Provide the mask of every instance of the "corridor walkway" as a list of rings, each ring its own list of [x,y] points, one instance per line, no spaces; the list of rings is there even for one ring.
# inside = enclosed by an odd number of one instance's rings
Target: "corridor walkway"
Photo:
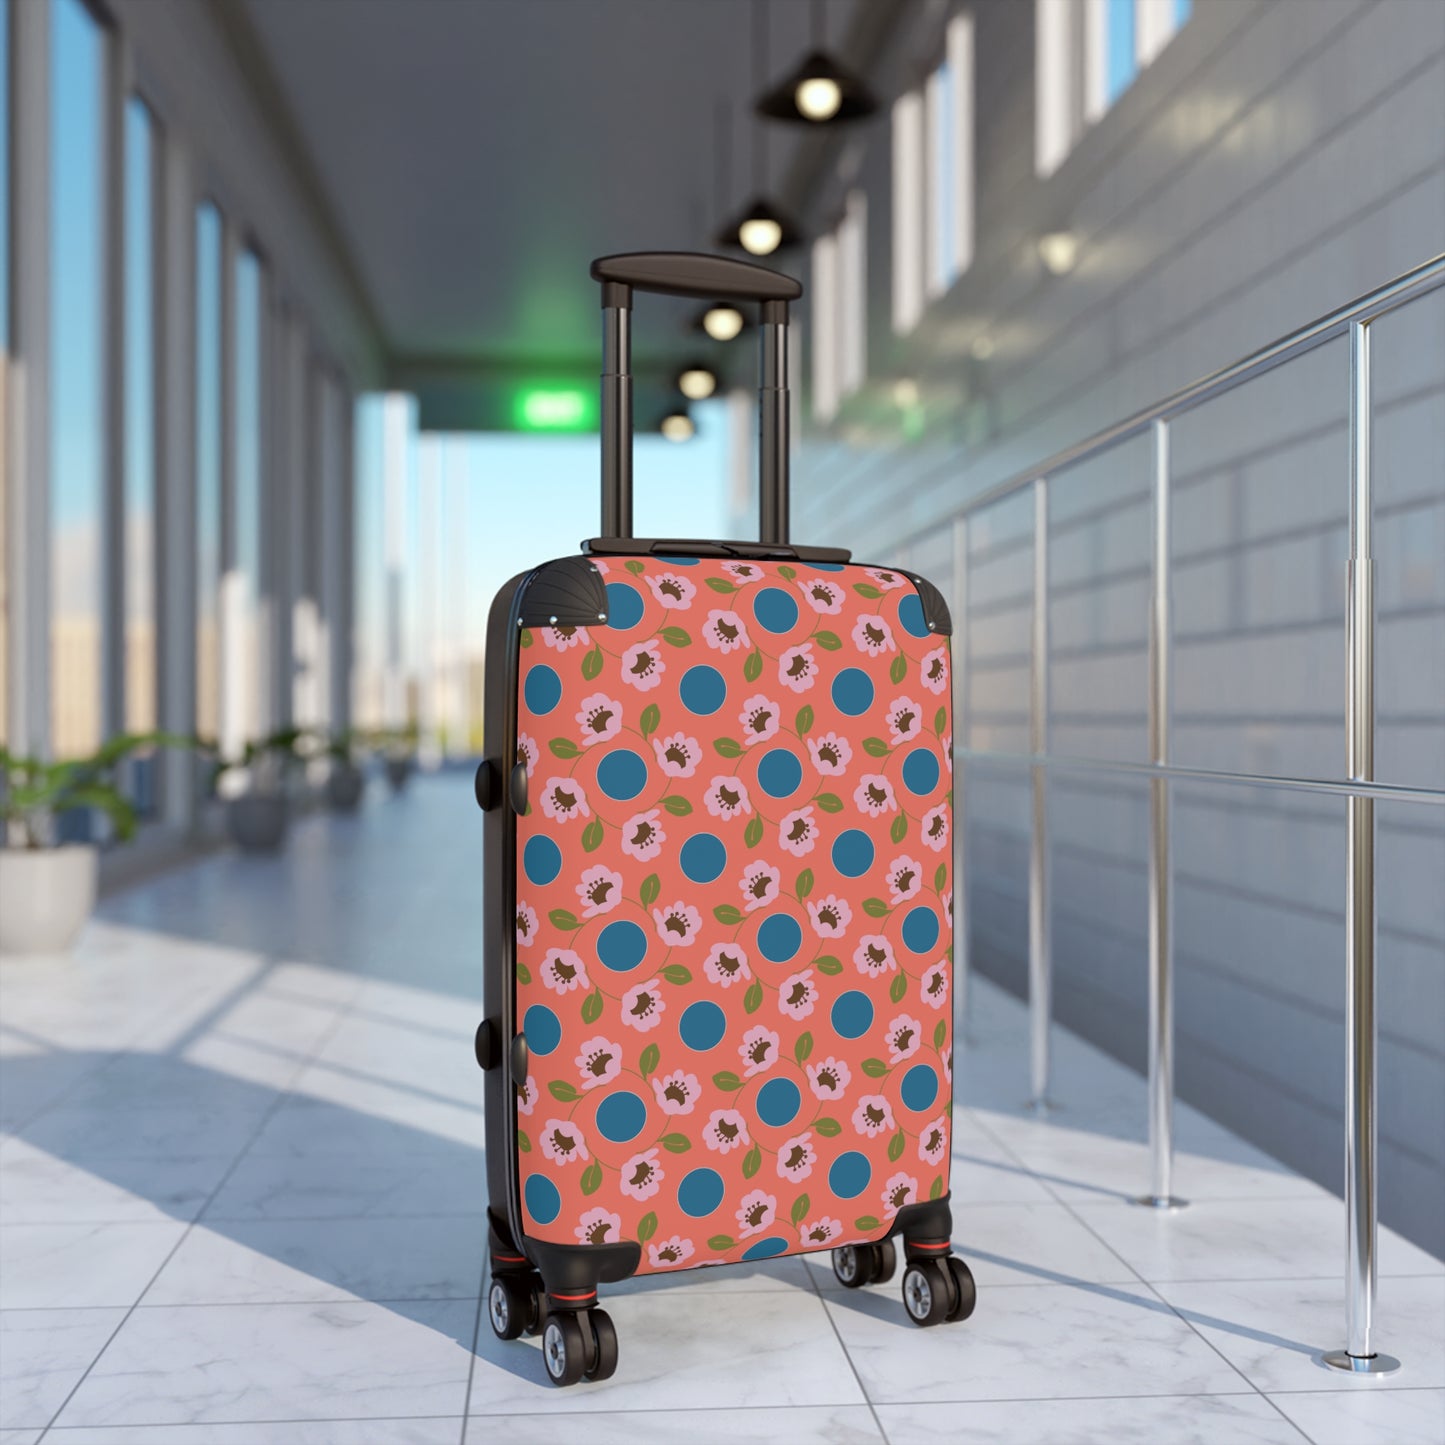
[[[108,900],[73,959],[6,961],[0,975],[0,1445],[419,1445],[650,1442],[911,1442],[1437,1445],[1445,1438],[1445,1264],[1383,1232],[1378,1338],[1406,1367],[1389,1381],[1350,1381],[1320,1366],[1318,1352],[1342,1343],[1342,1206],[1188,1109],[1180,1109],[1178,1189],[1194,1206],[1168,1218],[1126,1204],[1146,1181],[1141,1080],[1060,1032],[1055,1090],[1065,1110],[1041,1122],[1025,1115],[1026,1018],[1017,1000],[977,984],[958,1074],[954,1185],[956,1240],[980,1284],[978,1312],[968,1324],[922,1332],[905,1323],[895,1284],[849,1295],[835,1285],[825,1256],[604,1291],[622,1342],[616,1379],[559,1392],[546,1386],[535,1340],[500,1346],[478,1314],[483,1277],[481,1080],[470,1055],[480,982],[480,824],[464,775],[426,778],[395,799],[376,785],[358,818],[307,817],[277,861],[218,854]]]

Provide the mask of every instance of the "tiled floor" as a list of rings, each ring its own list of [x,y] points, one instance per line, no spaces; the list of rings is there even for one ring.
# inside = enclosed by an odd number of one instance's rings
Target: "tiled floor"
[[[919,1332],[904,1321],[896,1286],[840,1290],[822,1257],[606,1291],[622,1345],[615,1379],[559,1392],[546,1386],[534,1340],[501,1346],[478,1316],[483,1264],[480,1080],[470,1055],[479,984],[479,826],[465,778],[425,779],[401,800],[374,795],[358,819],[306,819],[283,861],[214,856],[109,901],[73,959],[6,961],[0,976],[0,1445],[423,1445],[644,1442],[1086,1442],[1438,1445],[1445,1440],[1445,1265],[1385,1232],[1382,1240],[1378,1338],[1406,1367],[1389,1381],[1353,1381],[1323,1369],[1317,1354],[1342,1342],[1342,1206],[1188,1109],[1180,1109],[1178,1187],[1193,1207],[1166,1217],[1127,1204],[1145,1181],[1142,1081],[1067,1035],[1057,1035],[1057,1115],[1038,1121],[1020,1110],[1026,1072],[1024,1011],[1012,998],[977,984],[959,1073],[954,1190],[957,1245],[980,1281],[980,1305],[968,1324]]]

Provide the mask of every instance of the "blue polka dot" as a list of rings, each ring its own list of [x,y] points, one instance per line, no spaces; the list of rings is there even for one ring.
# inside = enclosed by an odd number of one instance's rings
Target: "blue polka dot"
[[[874,699],[873,683],[866,672],[858,668],[846,668],[838,673],[832,684],[831,691],[832,700],[839,711],[848,716],[859,716],[868,710]]]
[[[801,784],[803,777],[802,763],[795,753],[785,748],[775,748],[766,753],[760,761],[758,771],[759,784],[769,796],[777,798],[787,797],[794,793]]]
[[[904,945],[915,954],[922,954],[931,951],[938,941],[940,930],[939,918],[931,907],[919,906],[910,910],[905,917],[901,932]]]
[[[560,677],[553,668],[544,664],[537,664],[528,669],[523,689],[526,706],[534,715],[546,715],[556,707],[561,698],[562,688]]]
[[[776,963],[787,962],[795,956],[802,944],[802,930],[797,920],[786,914],[777,914],[765,920],[758,931],[758,948],[764,958]]]
[[[700,1168],[691,1171],[683,1177],[679,1184],[677,1193],[678,1203],[683,1212],[693,1218],[703,1218],[713,1213],[722,1202],[725,1193],[723,1179],[714,1169]]]
[[[602,793],[615,800],[629,800],[636,797],[646,785],[648,773],[646,762],[640,755],[629,749],[616,749],[603,757],[597,768],[597,781]]]
[[[672,554],[654,554],[658,559],[674,565],[687,566],[696,566],[700,560],[696,557],[680,556]]]
[[[874,1013],[873,1004],[866,994],[857,990],[849,990],[839,996],[833,1005],[830,1016],[833,1031],[841,1037],[851,1039],[860,1037],[867,1032],[873,1021]]]
[[[546,1225],[554,1221],[561,1212],[561,1196],[554,1183],[543,1174],[529,1176],[524,1189],[524,1197],[528,1213],[537,1224]]]
[[[698,883],[709,883],[717,879],[725,869],[727,861],[727,851],[722,841],[713,834],[694,834],[683,845],[679,854],[679,860],[683,873],[690,881]]]
[[[789,1247],[790,1242],[786,1239],[774,1236],[757,1241],[745,1250],[741,1258],[745,1261],[760,1260],[774,1257],[784,1253]]]
[[[753,612],[758,623],[767,631],[774,634],[786,633],[797,623],[799,612],[798,604],[789,592],[773,587],[756,590],[753,599]]]
[[[801,1106],[801,1095],[798,1086],[790,1078],[780,1077],[771,1080],[763,1086],[758,1095],[755,1106],[758,1117],[763,1123],[771,1127],[781,1127],[792,1121],[798,1113]]]
[[[920,747],[908,752],[902,767],[902,779],[909,791],[917,795],[930,794],[937,785],[940,774],[938,759],[930,748]]]
[[[871,868],[875,854],[874,846],[867,833],[857,829],[849,829],[840,834],[834,841],[831,853],[834,868],[846,878],[859,878]]]
[[[916,637],[925,637],[929,635],[929,629],[925,619],[921,600],[914,591],[903,598],[899,606],[899,620],[906,631]]]
[[[554,1052],[561,1040],[561,1024],[557,1014],[544,1005],[534,1005],[526,1010],[523,1021],[523,1030],[527,1043],[529,1053],[545,1057]]]
[[[726,1032],[727,1022],[725,1013],[718,1005],[710,1001],[698,1001],[684,1010],[679,1020],[679,1034],[684,1044],[695,1051],[706,1052],[721,1042]]]
[[[596,1121],[597,1127],[602,1136],[612,1142],[626,1142],[636,1137],[646,1124],[647,1110],[645,1102],[636,1094],[627,1090],[609,1095],[597,1108]]]
[[[526,877],[532,883],[539,886],[550,884],[559,875],[562,865],[562,855],[556,843],[549,837],[539,834],[529,838],[523,849],[523,866]]]
[[[856,1198],[868,1185],[871,1178],[871,1166],[867,1157],[859,1151],[848,1151],[838,1156],[830,1168],[828,1176],[829,1186],[835,1196],[845,1199]]]
[[[909,1069],[904,1077],[900,1091],[903,1104],[912,1112],[921,1112],[932,1107],[940,1091],[938,1076],[932,1065],[920,1064]]]
[[[647,954],[648,938],[646,933],[637,923],[627,920],[619,920],[605,926],[597,938],[596,948],[598,957],[603,966],[614,972],[629,972],[639,965]]]
[[[682,675],[679,686],[679,695],[684,706],[690,713],[703,716],[715,714],[722,706],[726,698],[726,683],[721,673],[711,666],[698,665],[690,668]]]
[[[616,630],[628,630],[636,626],[644,614],[644,600],[635,587],[623,582],[610,582],[606,586],[609,626]]]
[[[819,562],[816,561],[809,564],[812,569],[820,571],[835,572],[843,570],[844,564],[835,563]]]

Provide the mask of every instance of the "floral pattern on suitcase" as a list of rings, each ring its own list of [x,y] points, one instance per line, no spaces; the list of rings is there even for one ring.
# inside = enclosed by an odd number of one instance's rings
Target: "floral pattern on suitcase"
[[[929,632],[914,584],[887,568],[655,557],[595,561],[607,584],[609,620],[597,628],[536,628],[521,635],[518,759],[528,768],[530,808],[518,822],[517,1013],[529,1044],[529,1075],[517,1098],[519,1169],[526,1234],[559,1243],[640,1241],[640,1273],[763,1258],[881,1237],[901,1206],[948,1189],[952,1066],[951,687],[948,639]]]

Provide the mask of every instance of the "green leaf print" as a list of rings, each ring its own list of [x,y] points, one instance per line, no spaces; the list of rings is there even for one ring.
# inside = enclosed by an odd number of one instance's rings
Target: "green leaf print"
[[[681,817],[690,815],[693,811],[691,802],[683,796],[669,795],[662,799],[662,806],[671,815]]]
[[[902,684],[907,674],[907,661],[904,656],[900,655],[895,657],[890,665],[890,679],[893,684]]]
[[[742,1171],[745,1178],[751,1178],[758,1173],[761,1166],[762,1157],[760,1145],[754,1144],[745,1156],[742,1165]]]
[[[882,598],[882,593],[880,589],[871,583],[858,582],[853,584],[853,590],[862,597],[872,600]]]
[[[869,1215],[864,1215],[859,1217],[855,1221],[855,1227],[860,1230],[865,1231],[871,1231],[876,1230],[879,1226],[880,1221],[875,1216]]]
[[[763,988],[760,981],[754,980],[749,986],[744,995],[744,1011],[750,1014],[754,1013],[760,1008],[763,1001]]]
[[[532,981],[531,972],[525,964],[519,961],[516,963],[516,975],[518,982],[524,985],[529,985]]]
[[[603,671],[604,660],[602,651],[599,645],[594,645],[584,657],[581,668],[582,675],[585,680],[593,680]]]
[[[929,1199],[934,1200],[942,1196],[944,1186],[944,1182],[942,1176],[936,1176],[931,1183],[929,1190]]]
[[[570,911],[565,909],[555,909],[549,911],[548,917],[551,924],[558,929],[568,931],[574,931],[580,926],[578,917]]]
[[[720,1253],[731,1249],[734,1243],[732,1238],[724,1234],[720,1234],[708,1238],[707,1245],[710,1250]]]
[[[691,1148],[691,1141],[686,1134],[676,1132],[663,1135],[659,1143],[669,1152],[677,1154],[688,1152]]]
[[[813,640],[823,649],[829,651],[839,650],[842,646],[842,642],[839,636],[830,630],[820,630],[813,635]]]
[[[595,1193],[602,1183],[602,1168],[599,1161],[593,1159],[584,1170],[581,1177],[581,1189],[585,1196]]]
[[[714,750],[722,757],[733,758],[741,756],[743,752],[743,746],[732,738],[718,738],[713,741]]]
[[[708,577],[705,584],[715,592],[726,594],[737,591],[735,584],[725,579],[716,577]]]
[[[519,1129],[516,1131],[517,1145],[520,1152],[531,1152],[532,1146],[529,1136],[523,1130]]]
[[[900,974],[893,979],[890,988],[890,1000],[895,1004],[900,1002],[904,997],[907,991],[907,979],[904,975]]]
[[[815,714],[812,706],[805,704],[797,713],[795,721],[795,729],[799,736],[806,734],[813,725]]]
[[[906,815],[900,814],[893,822],[890,827],[890,840],[895,844],[901,843],[907,834],[908,828],[908,821]]]
[[[675,985],[684,985],[690,982],[692,978],[691,971],[683,964],[672,963],[665,966],[660,972],[660,976],[666,981]]]
[[[748,656],[744,664],[744,677],[749,682],[754,682],[760,677],[763,670],[763,655],[755,648]]]
[[[604,827],[600,819],[593,818],[584,828],[581,835],[584,851],[593,853],[601,844],[604,837]]]
[[[889,751],[887,744],[883,739],[875,736],[865,738],[863,744],[864,749],[867,754],[874,757],[886,757]]]
[[[747,848],[756,848],[763,838],[764,826],[760,817],[755,816],[746,824],[744,832],[744,843]]]
[[[596,1022],[603,1012],[604,1000],[600,988],[595,988],[582,1003],[581,1016],[584,1022],[590,1024]]]
[[[639,1070],[645,1079],[657,1068],[660,1061],[660,1047],[656,1044],[649,1044],[643,1050],[639,1060]]]
[[[865,913],[870,917],[879,918],[887,916],[889,912],[887,904],[879,897],[871,897],[864,900],[863,907]]]
[[[838,1120],[824,1116],[815,1120],[814,1128],[822,1137],[836,1137],[842,1132],[842,1125]]]
[[[795,1057],[798,1063],[803,1064],[811,1053],[813,1045],[813,1038],[810,1032],[801,1033],[795,1042],[794,1051]]]
[[[904,1134],[900,1131],[895,1133],[890,1139],[887,1152],[890,1161],[895,1162],[902,1156],[906,1143]]]
[[[660,879],[658,874],[654,873],[644,878],[640,886],[639,895],[641,904],[645,907],[649,906],[656,901],[660,893]]]
[[[548,1088],[553,1097],[562,1102],[573,1102],[580,1098],[579,1092],[574,1086],[564,1081],[554,1080],[549,1082]]]
[[[791,1220],[795,1227],[800,1225],[807,1215],[810,1208],[810,1198],[805,1192],[796,1198],[791,1209]]]
[[[548,745],[551,752],[559,758],[568,759],[580,756],[581,750],[579,746],[566,738],[558,737],[550,740]]]
[[[640,559],[629,559],[624,564],[625,571],[626,570],[634,575],[642,575],[645,569],[645,565]]]
[[[828,793],[820,793],[812,800],[824,813],[840,813],[843,809],[843,802],[836,794]]]
[[[836,975],[842,973],[843,966],[840,960],[833,956],[825,955],[819,957],[814,961],[814,965],[820,973],[827,975]]]
[[[862,1067],[864,1074],[870,1077],[876,1078],[885,1076],[888,1071],[887,1066],[879,1058],[869,1058],[863,1061]]]
[[[933,1035],[933,1042],[935,1049],[941,1049],[948,1032],[947,1020],[940,1019],[936,1025]]]
[[[639,727],[644,738],[649,738],[659,725],[661,716],[659,707],[655,704],[649,704],[643,711],[640,718]]]
[[[935,734],[941,738],[947,723],[947,708],[941,705],[936,712],[934,720],[934,728]]]
[[[655,1212],[649,1212],[639,1221],[637,1229],[637,1237],[640,1243],[645,1243],[655,1235],[658,1225],[658,1218]]]
[[[789,565],[785,564],[778,566],[778,574],[786,580],[791,581],[795,580],[797,574],[795,569]]]
[[[803,901],[811,894],[814,884],[814,875],[812,870],[805,868],[799,873],[795,886],[795,894],[799,901]]]
[[[725,925],[737,925],[743,921],[743,912],[735,906],[727,904],[716,905],[713,910],[714,916],[717,921]]]
[[[935,891],[941,891],[948,877],[948,869],[946,864],[940,863],[935,871],[934,880],[934,887]]]
[[[713,1082],[716,1087],[725,1091],[734,1092],[742,1088],[742,1081],[737,1074],[731,1071],[721,1071],[713,1075]]]
[[[691,635],[684,628],[673,625],[669,625],[662,628],[658,634],[662,641],[674,647],[685,647],[690,645],[692,641]]]
[[[524,648],[529,647],[533,645],[533,637],[530,629],[523,629],[520,633],[519,638],[520,646]]]

